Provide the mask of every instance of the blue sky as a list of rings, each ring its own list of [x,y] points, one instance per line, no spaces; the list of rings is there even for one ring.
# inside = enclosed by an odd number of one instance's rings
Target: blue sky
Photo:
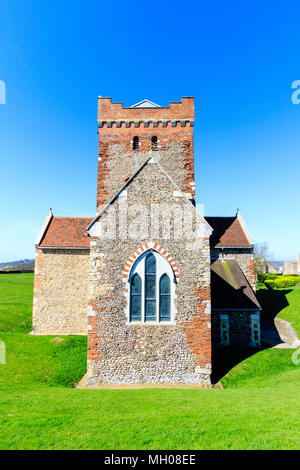
[[[300,78],[299,46],[300,42],[300,2],[248,1],[168,1],[141,2],[65,1],[1,0],[0,8],[0,79],[6,82],[6,105],[0,104],[0,148],[1,170],[0,227],[0,262],[33,257],[35,238],[50,206],[57,216],[95,216],[97,161],[97,95],[109,96],[127,106],[146,98],[163,105],[180,100],[181,96],[195,96],[195,163],[197,203],[205,203],[205,215],[234,215],[239,208],[256,242],[268,242],[275,259],[294,259],[300,250],[299,184],[300,180],[300,105],[291,104],[292,82]]]

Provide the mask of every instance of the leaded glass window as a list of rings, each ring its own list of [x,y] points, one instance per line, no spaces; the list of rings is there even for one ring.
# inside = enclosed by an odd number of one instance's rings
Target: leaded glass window
[[[170,301],[171,294],[170,287],[170,280],[168,275],[167,274],[163,274],[160,279],[159,286],[159,320],[162,321],[170,321],[171,317],[171,313],[170,308],[171,308]]]
[[[145,321],[156,321],[156,259],[152,253],[147,255],[145,263]]]
[[[131,279],[130,288],[131,288],[130,295],[130,321],[141,321],[142,317],[141,304],[142,293],[141,286],[141,280],[140,276],[136,272]]]

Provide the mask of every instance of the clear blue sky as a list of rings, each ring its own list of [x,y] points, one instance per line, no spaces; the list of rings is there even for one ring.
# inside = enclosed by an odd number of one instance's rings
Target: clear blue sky
[[[5,81],[7,89],[7,103],[0,106],[0,151],[1,165],[0,232],[0,262],[33,256],[35,238],[50,206],[57,216],[95,216],[97,157],[97,95],[109,96],[127,106],[146,98],[164,106],[185,96],[195,96],[196,108],[195,143],[195,159],[197,203],[205,203],[205,215],[234,215],[238,206],[256,242],[268,242],[275,259],[294,259],[300,250],[300,219],[299,215],[300,173],[300,106],[291,103],[292,82],[300,78],[300,3],[295,1],[168,1],[141,2],[137,1],[65,1],[1,0],[0,8],[0,79]]]

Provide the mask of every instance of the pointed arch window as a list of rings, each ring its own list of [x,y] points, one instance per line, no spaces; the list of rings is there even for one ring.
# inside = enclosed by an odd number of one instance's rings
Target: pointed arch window
[[[139,257],[133,266],[129,278],[129,322],[154,323],[166,323],[174,321],[174,304],[176,279],[172,267],[165,257],[153,250],[148,250]]]
[[[139,138],[140,137],[136,136],[134,137],[133,138],[133,150],[138,150],[139,148]]]

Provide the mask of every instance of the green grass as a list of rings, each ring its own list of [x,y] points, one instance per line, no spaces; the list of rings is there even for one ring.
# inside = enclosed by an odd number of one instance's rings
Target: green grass
[[[32,304],[33,282],[33,274],[27,273],[29,274],[0,274],[0,332],[29,332],[32,327]]]
[[[295,287],[291,287],[287,289],[281,289],[271,290],[262,289],[257,291],[257,297],[263,308],[263,313],[273,318],[275,316],[290,322],[299,338],[300,338],[300,285],[296,285]]]
[[[299,393],[300,366],[293,365],[291,358],[292,351],[271,349],[262,351],[244,360],[229,372],[222,380],[224,390],[147,389],[143,390],[78,390],[71,387],[84,373],[86,358],[86,338],[80,336],[58,337],[27,335],[30,328],[30,315],[32,291],[32,275],[0,275],[0,306],[1,326],[0,339],[5,341],[7,349],[7,365],[0,365],[0,449],[263,449],[298,449],[300,444]]]

